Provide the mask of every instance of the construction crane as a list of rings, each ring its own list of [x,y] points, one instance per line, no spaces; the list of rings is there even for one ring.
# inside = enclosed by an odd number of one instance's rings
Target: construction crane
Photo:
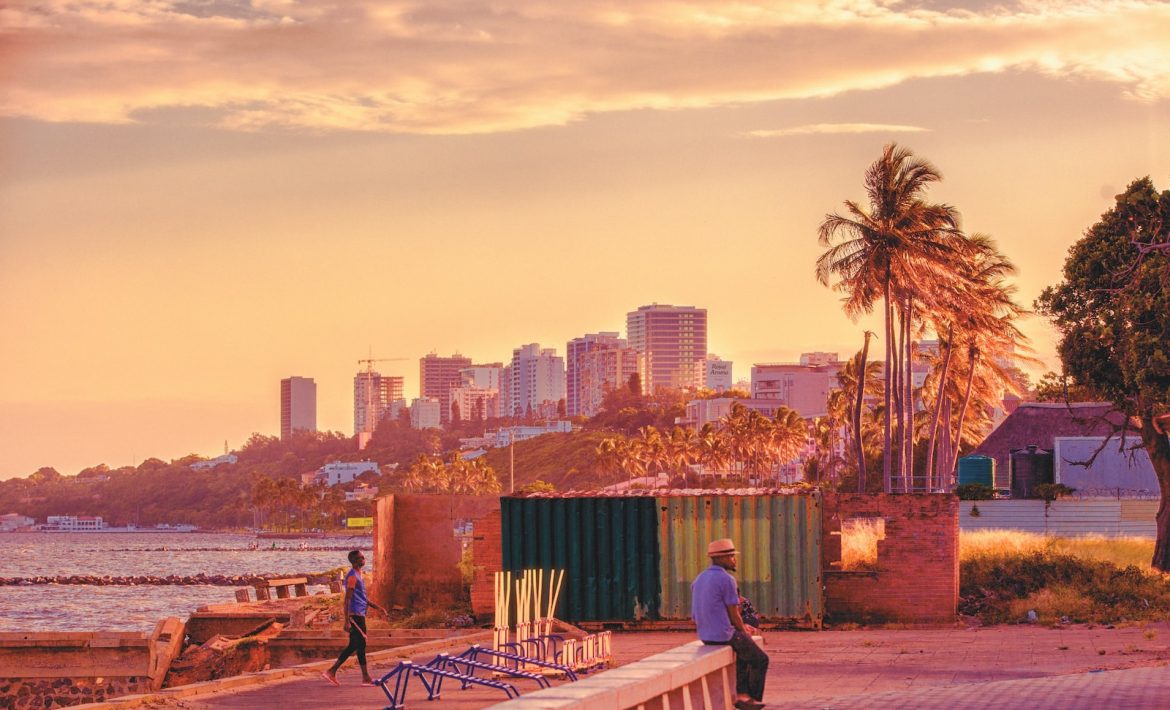
[[[373,381],[373,362],[405,361],[410,359],[405,357],[383,358],[373,358],[371,348],[370,357],[356,361],[360,365],[365,363],[366,405],[366,413],[363,430],[358,432],[359,440],[359,450],[364,448],[366,443],[376,427],[378,410],[377,404],[374,400]],[[361,434],[367,434],[366,441],[362,440]]]

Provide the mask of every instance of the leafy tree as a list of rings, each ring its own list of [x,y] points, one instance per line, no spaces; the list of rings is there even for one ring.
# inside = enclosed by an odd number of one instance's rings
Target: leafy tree
[[[1034,395],[1036,400],[1040,402],[1062,402],[1067,403],[1076,402],[1099,401],[1103,398],[1091,388],[1074,381],[1066,375],[1050,371],[1045,373],[1037,384]]]
[[[1124,447],[1131,419],[1137,422],[1139,438],[1149,457],[1160,484],[1161,502],[1156,518],[1158,534],[1151,566],[1170,572],[1170,442],[1155,420],[1170,409],[1170,219],[1170,191],[1158,192],[1148,177],[1132,182],[1110,210],[1071,247],[1063,268],[1063,281],[1044,290],[1036,304],[1039,311],[1051,318],[1060,334],[1059,352],[1066,374],[1075,381],[1101,393],[1127,416],[1118,433]]]

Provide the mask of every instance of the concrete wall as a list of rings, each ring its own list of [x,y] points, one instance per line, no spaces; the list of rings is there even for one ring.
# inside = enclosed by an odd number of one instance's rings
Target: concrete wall
[[[826,586],[826,619],[831,622],[852,621],[898,622],[923,624],[950,623],[956,619],[959,584],[959,500],[952,495],[932,494],[910,495],[864,495],[830,494],[825,496],[823,560]],[[885,521],[885,539],[878,541],[877,564],[871,572],[840,571],[840,531],[842,522],[852,518],[879,518]]]
[[[1111,500],[1097,499],[1059,499],[1046,506],[1043,500],[1011,500],[965,501],[960,503],[960,526],[963,531],[986,529],[1008,529],[1066,536],[1097,534],[1109,536],[1133,536],[1156,537],[1156,514],[1159,504],[1159,500],[1115,499]]]
[[[481,518],[490,511],[499,509],[499,499],[493,496],[434,495],[414,495],[396,494],[377,499],[375,506],[374,545],[374,577],[370,589],[372,599],[385,606],[399,605],[409,609],[450,603],[464,596],[462,574],[459,568],[463,546],[454,533],[456,521]]]
[[[76,705],[159,689],[171,662],[177,654],[183,638],[183,624],[179,619],[169,618],[159,622],[151,636],[141,633],[97,632],[66,633],[50,632],[33,633],[17,632],[0,633],[0,706],[3,710],[46,709]]]

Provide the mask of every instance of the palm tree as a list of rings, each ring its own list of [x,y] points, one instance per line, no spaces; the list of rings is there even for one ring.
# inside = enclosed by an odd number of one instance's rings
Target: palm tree
[[[893,460],[892,419],[895,380],[900,378],[910,350],[907,336],[914,317],[913,285],[953,250],[952,237],[957,233],[958,213],[950,206],[927,203],[922,197],[928,185],[941,179],[939,171],[927,161],[915,158],[909,150],[888,143],[879,159],[867,169],[864,182],[869,202],[868,209],[849,199],[844,203],[846,215],[828,214],[819,229],[819,241],[827,250],[817,260],[816,277],[824,286],[837,279],[834,289],[845,293],[844,310],[852,318],[871,312],[879,299],[882,303],[885,339],[883,454],[883,485],[888,492],[892,489]],[[895,351],[895,320],[900,317],[898,326],[903,344]],[[906,448],[900,446],[903,462]]]
[[[708,466],[717,471],[727,465],[729,457],[724,439],[719,430],[712,423],[706,423],[698,433],[697,445],[698,451],[698,460],[700,467],[700,479]]]

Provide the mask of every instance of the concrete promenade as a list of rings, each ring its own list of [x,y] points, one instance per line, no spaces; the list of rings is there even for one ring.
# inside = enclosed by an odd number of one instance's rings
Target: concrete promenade
[[[1170,623],[1114,628],[1074,626],[1055,629],[1013,626],[967,629],[822,631],[818,632],[767,632],[765,649],[771,658],[765,701],[776,708],[984,708],[991,707],[1036,708],[1170,708]],[[266,708],[382,708],[386,700],[380,689],[359,686],[356,668],[341,671],[342,688],[330,686],[318,677],[319,670],[305,669],[302,674],[263,683],[246,684],[212,694],[152,701],[147,707],[198,710],[240,710]],[[616,635],[614,643],[617,664],[624,664],[693,640],[688,633],[636,633]],[[439,702],[427,703],[421,686],[415,680],[407,697],[413,707],[470,709],[484,707],[505,699],[500,691],[480,688],[464,691],[450,685]],[[533,683],[524,680],[515,684],[524,693],[536,689]],[[378,663],[383,673],[392,663]]]

